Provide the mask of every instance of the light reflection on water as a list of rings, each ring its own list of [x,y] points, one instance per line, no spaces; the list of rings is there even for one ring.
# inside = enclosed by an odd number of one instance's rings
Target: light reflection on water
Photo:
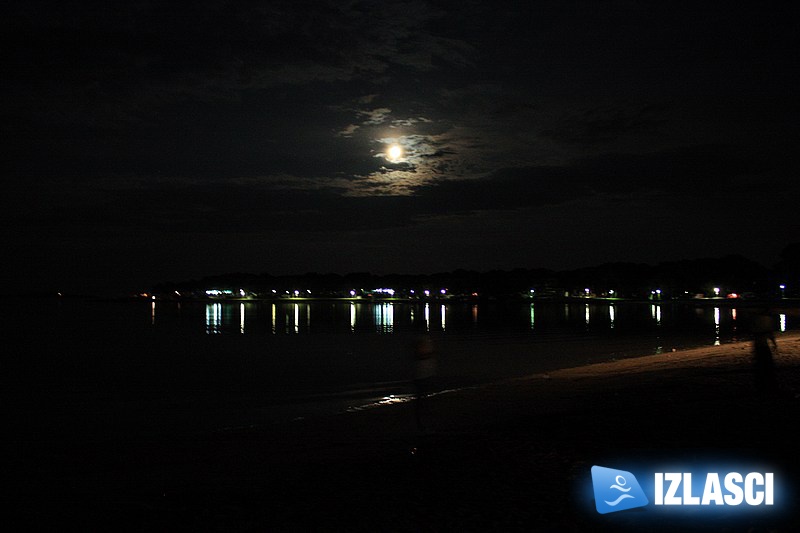
[[[222,325],[222,304],[220,303],[206,304],[206,334],[217,334],[222,333],[221,327]]]
[[[697,337],[702,342],[717,345],[748,333],[749,309],[694,306],[690,304],[580,303],[567,304],[544,302],[513,304],[448,302],[437,305],[433,317],[430,303],[382,302],[350,302],[344,303],[298,302],[214,302],[205,304],[205,333],[210,334],[253,334],[264,332],[298,335],[321,334],[338,330],[361,334],[369,332],[382,335],[415,331],[419,328],[432,333],[473,334],[490,331],[496,332],[525,331],[529,335],[547,335],[557,331],[574,335],[616,335],[652,333],[661,336],[672,334]],[[170,328],[178,318],[182,321],[193,320],[195,305],[184,303],[183,315],[179,311],[179,303],[150,302],[149,323],[154,328]],[[796,326],[794,316],[775,315],[775,330],[784,332]],[[514,309],[526,309],[523,323]],[[156,321],[156,305],[159,317]]]
[[[755,310],[730,301],[703,305],[671,302],[647,303],[580,301],[571,303],[527,300],[521,302],[432,300],[415,303],[357,300],[353,301],[185,301],[108,302],[60,301],[54,304],[24,301],[13,315],[11,332],[25,331],[23,347],[32,355],[57,354],[59,360],[69,358],[91,369],[108,364],[85,375],[118,374],[121,383],[143,390],[163,385],[171,390],[178,385],[192,391],[208,386],[237,391],[244,387],[259,392],[267,391],[281,403],[283,396],[311,394],[314,398],[329,391],[358,391],[353,397],[401,397],[413,373],[413,343],[419,335],[429,335],[436,349],[443,387],[466,385],[590,363],[749,339],[748,326]],[[780,332],[800,329],[800,313],[795,309],[774,312],[774,329]],[[113,360],[106,357],[109,346],[115,346]]]
[[[377,333],[392,333],[394,326],[394,305],[391,303],[374,304],[374,322]]]
[[[655,322],[657,326],[660,326],[661,324],[662,313],[660,304],[653,304],[650,306],[651,310],[651,317]]]
[[[534,331],[535,323],[535,308],[533,303],[531,303],[530,306],[530,329]],[[477,304],[475,307],[476,309],[475,313],[477,316]]]

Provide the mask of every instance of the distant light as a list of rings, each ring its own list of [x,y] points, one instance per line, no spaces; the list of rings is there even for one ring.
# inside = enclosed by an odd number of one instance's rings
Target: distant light
[[[354,290],[350,290],[350,296],[353,297],[356,295],[356,291]]]
[[[471,295],[474,297],[478,297],[480,295],[476,292],[473,292]]]
[[[589,294],[590,293],[590,289],[589,288],[585,288],[584,290],[586,294]]]
[[[720,291],[720,288],[716,287],[713,290],[715,294],[715,295],[719,295]]]
[[[430,295],[430,291],[428,290],[424,290],[424,294],[425,296],[429,296]]]
[[[311,294],[311,290],[308,289],[306,290],[308,294]]]
[[[780,286],[779,284],[779,288],[782,290],[785,289],[786,285],[785,287],[785,284],[781,284]]]
[[[395,290],[390,288],[378,288],[372,292],[389,294],[390,296],[394,296],[395,292]]]
[[[276,294],[277,291],[274,289],[273,289],[270,291],[274,294]]]
[[[657,293],[655,294],[660,294],[663,292],[659,289],[658,288],[655,292]]]
[[[246,293],[244,289],[240,289],[239,294],[240,292],[240,296],[244,297],[246,294]]]
[[[415,294],[415,290],[411,289],[413,290],[410,290],[410,294]]]
[[[150,298],[153,300],[157,299],[156,298],[156,296],[154,295]]]
[[[295,290],[294,293],[295,296],[298,296],[299,294],[299,290]]]
[[[535,291],[535,289],[530,289],[529,291],[530,293],[534,293]]]
[[[174,291],[175,295],[180,296],[181,296],[179,292],[180,291],[175,290],[177,291]]]
[[[736,293],[731,293],[727,295],[727,298],[734,299],[739,298],[739,295]]]
[[[440,293],[444,295],[445,293],[446,295],[446,289],[442,289],[441,288]]]
[[[614,290],[609,290],[609,295],[613,295],[615,292]]]

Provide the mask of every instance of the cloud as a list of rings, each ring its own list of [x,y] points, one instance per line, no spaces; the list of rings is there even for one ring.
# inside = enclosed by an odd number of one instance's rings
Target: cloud
[[[337,136],[346,137],[351,137],[360,127],[360,125],[354,124],[348,124],[346,127],[336,133]]]
[[[388,118],[391,113],[391,109],[387,108],[378,108],[369,110],[358,111],[358,114],[365,118],[361,125],[379,125],[384,123]]]
[[[421,180],[403,164],[386,170],[380,178],[312,180],[291,176],[229,180],[173,180],[156,183],[148,180],[133,181],[126,187],[113,180],[106,183],[105,191],[97,191],[93,197],[81,199],[81,189],[57,188],[60,199],[50,198],[50,210],[14,215],[16,224],[39,228],[65,225],[76,228],[112,228],[173,233],[246,233],[359,231],[412,226],[435,217],[470,217],[477,213],[500,212],[570,204],[579,201],[618,199],[641,209],[654,200],[678,206],[704,199],[717,205],[747,203],[760,212],[778,197],[789,197],[795,189],[775,190],[763,185],[771,172],[770,165],[743,150],[728,146],[694,146],[672,151],[643,154],[612,154],[585,158],[568,165],[534,166],[501,169],[481,178]]]
[[[653,135],[667,123],[664,114],[668,109],[668,105],[650,105],[628,108],[618,106],[588,109],[570,116],[561,117],[559,121],[550,128],[542,130],[538,135],[561,142],[580,145],[593,145],[612,142],[630,136]]]

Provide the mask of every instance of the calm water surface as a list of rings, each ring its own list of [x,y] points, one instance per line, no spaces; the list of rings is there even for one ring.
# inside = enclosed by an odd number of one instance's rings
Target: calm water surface
[[[104,302],[61,300],[57,301],[6,301],[5,325],[11,339],[9,360],[20,396],[31,395],[48,424],[58,424],[53,409],[61,409],[71,421],[109,426],[138,424],[152,431],[181,427],[185,429],[221,429],[324,414],[408,397],[413,369],[413,346],[420,337],[430,335],[436,348],[439,362],[438,387],[448,389],[594,362],[667,352],[676,349],[725,343],[747,338],[747,309],[668,303],[656,305],[637,303],[449,303],[249,302]],[[799,326],[797,316],[775,315],[775,330],[788,331]]]

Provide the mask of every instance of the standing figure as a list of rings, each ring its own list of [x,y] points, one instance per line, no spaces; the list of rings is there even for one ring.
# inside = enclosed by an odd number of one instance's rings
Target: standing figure
[[[423,430],[424,426],[422,422],[422,411],[427,408],[427,398],[433,388],[432,382],[437,372],[437,364],[434,347],[430,337],[426,336],[420,339],[414,346],[414,358],[415,416],[418,430]]]
[[[762,396],[777,393],[777,385],[773,355],[771,348],[777,349],[777,344],[774,335],[773,321],[767,310],[763,311],[753,317],[751,328],[753,339],[754,373],[757,391]]]

